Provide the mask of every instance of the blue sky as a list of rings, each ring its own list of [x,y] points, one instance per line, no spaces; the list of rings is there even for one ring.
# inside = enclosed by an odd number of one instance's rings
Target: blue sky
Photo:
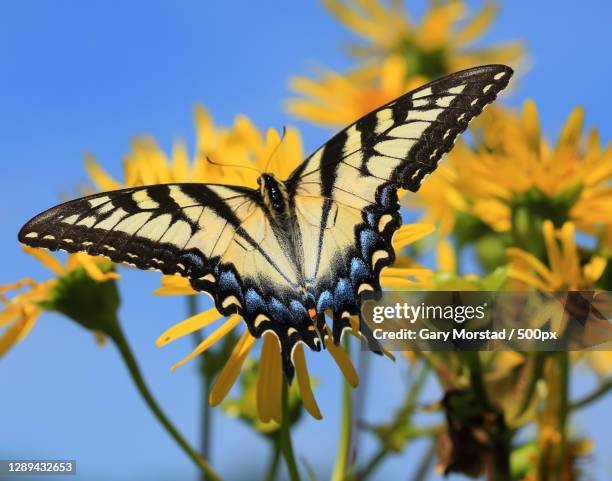
[[[192,108],[197,101],[205,104],[220,124],[229,124],[237,113],[247,113],[261,129],[295,123],[301,128],[308,151],[327,140],[331,132],[294,121],[283,110],[283,101],[288,97],[287,80],[292,75],[312,72],[321,65],[341,69],[349,66],[340,46],[352,37],[315,2],[206,2],[193,0],[112,2],[36,1],[2,2],[0,12],[0,215],[3,221],[0,239],[1,284],[26,275],[43,280],[48,273],[21,251],[15,236],[21,225],[34,214],[56,203],[60,196],[75,195],[87,181],[82,164],[83,152],[92,151],[108,170],[118,176],[131,138],[140,133],[152,134],[167,148],[177,136],[193,141]],[[97,349],[90,334],[57,316],[45,315],[25,342],[0,361],[1,396],[0,405],[0,458],[17,457],[77,458],[81,479],[165,479],[171,475],[181,479],[195,479],[195,471],[145,410],[112,346]],[[518,0],[504,3],[498,22],[482,43],[522,38],[529,49],[531,67],[504,102],[515,107],[528,97],[537,100],[545,133],[553,139],[574,105],[586,107],[586,124],[597,126],[605,143],[610,137],[609,39],[610,3],[599,0],[531,2]],[[191,350],[189,338],[158,350],[153,342],[163,330],[185,316],[180,299],[154,298],[150,293],[158,284],[158,275],[124,270],[122,320],[153,390],[176,423],[193,440],[197,440],[198,388],[193,365],[170,374],[168,366]],[[307,356],[321,383],[317,396],[326,421],[303,421],[294,436],[298,449],[324,473],[332,462],[339,411],[339,376],[327,355]],[[235,421],[215,416],[213,460],[221,473],[229,475],[264,469],[267,449],[257,436]],[[368,397],[368,411],[373,419],[385,419],[406,376],[398,367],[377,359],[372,365],[375,388]],[[612,473],[612,465],[604,455],[612,446],[607,417],[610,400],[595,405],[574,423],[576,431],[592,434],[599,444],[593,468],[598,473]],[[391,461],[380,474],[405,473],[422,447],[417,446],[402,458]],[[586,370],[576,376],[576,390],[587,390],[591,382]],[[423,11],[424,1],[408,2],[416,16]],[[474,8],[483,2],[469,1]]]

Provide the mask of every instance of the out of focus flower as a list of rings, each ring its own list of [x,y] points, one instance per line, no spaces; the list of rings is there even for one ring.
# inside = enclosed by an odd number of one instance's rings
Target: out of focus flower
[[[351,30],[367,40],[366,44],[352,45],[350,50],[362,63],[347,73],[342,73],[326,70],[317,81],[301,76],[291,79],[291,89],[303,97],[290,100],[287,105],[289,111],[295,115],[320,125],[342,127],[431,79],[466,68],[487,63],[505,63],[516,64],[522,55],[522,47],[518,43],[478,50],[470,50],[466,48],[486,31],[496,15],[497,4],[489,2],[460,28],[454,28],[465,17],[466,7],[463,1],[451,1],[431,2],[429,10],[419,24],[411,20],[399,1],[388,5],[377,0],[357,1],[325,0],[325,5],[336,18]]]
[[[405,63],[399,56],[393,55],[386,59],[380,67],[356,70],[345,74],[329,70],[325,72],[320,80],[313,80],[300,76],[292,78],[290,84],[292,90],[304,97],[292,99],[287,102],[287,109],[294,115],[319,125],[335,127],[343,127],[349,124],[368,113],[426,82],[426,78],[420,75],[407,78],[405,72]]]
[[[324,0],[324,4],[337,19],[353,32],[365,39],[365,43],[350,45],[350,52],[366,62],[375,59],[383,59],[391,55],[401,55],[405,61],[407,69],[406,76],[421,75],[431,78],[479,64],[494,63],[512,63],[518,60],[523,52],[522,46],[515,42],[483,49],[469,49],[470,45],[477,41],[489,28],[493,22],[498,10],[498,2],[487,2],[478,13],[466,19],[467,7],[464,1],[429,1],[429,8],[420,22],[415,22],[400,1],[385,2],[378,0]]]
[[[606,268],[607,262],[605,258],[595,255],[587,260],[581,260],[575,240],[575,229],[573,223],[567,221],[560,230],[555,230],[552,221],[546,220],[543,224],[543,235],[546,246],[546,253],[547,263],[542,262],[532,254],[521,249],[515,248],[508,249],[508,255],[510,263],[508,277],[518,282],[519,286],[545,291],[587,291],[595,289],[596,284]],[[602,375],[606,375],[611,372],[610,363],[612,356],[608,351],[596,351],[586,352],[583,356],[594,371]],[[558,309],[551,311],[557,313]]]
[[[598,132],[593,129],[588,136],[583,134],[584,111],[577,107],[569,117],[555,145],[550,145],[541,135],[537,111],[533,101],[526,101],[520,114],[494,106],[474,121],[471,145],[461,139],[449,154],[448,159],[416,195],[405,197],[402,201],[406,207],[423,210],[421,221],[442,225],[439,235],[455,235],[459,245],[472,244],[485,268],[494,268],[505,263],[505,248],[519,247],[543,261],[546,247],[542,234],[542,223],[548,219],[558,228],[569,220],[582,233],[599,239],[598,248],[602,254],[610,251],[609,235],[612,223],[612,147],[601,147]]]
[[[526,101],[521,115],[494,107],[475,122],[476,143],[473,149],[460,141],[449,156],[451,173],[440,177],[440,189],[445,191],[447,184],[453,193],[461,193],[464,199],[460,200],[451,194],[445,199],[447,208],[457,211],[466,210],[498,232],[510,231],[513,224],[515,229],[527,229],[525,217],[529,217],[536,213],[554,221],[557,227],[567,220],[572,220],[578,228],[589,233],[597,233],[605,226],[612,224],[612,147],[602,149],[597,131],[593,129],[585,139],[582,134],[584,111],[577,107],[569,117],[554,148],[541,136],[537,111],[533,101]],[[428,220],[441,219],[441,212],[449,215],[438,203],[429,214]],[[421,202],[424,207],[429,197],[424,197]],[[423,187],[426,196],[428,187]]]
[[[0,286],[0,300],[3,306],[0,312],[0,328],[4,330],[0,335],[0,357],[7,353],[15,344],[24,339],[36,323],[41,313],[46,310],[58,310],[58,287],[75,274],[80,272],[95,282],[101,283],[120,277],[114,272],[107,271],[110,263],[103,258],[93,257],[81,253],[69,255],[64,266],[51,254],[47,251],[24,246],[24,251],[37,259],[54,274],[53,278],[40,282],[27,278],[22,279],[12,284]],[[96,331],[97,342],[102,342],[103,337]],[[5,295],[10,292],[15,293],[10,299]]]
[[[575,229],[573,223],[567,221],[560,230],[555,230],[553,222],[546,219],[543,223],[543,235],[546,248],[547,265],[527,251],[517,248],[508,248],[508,254],[511,265],[508,277],[536,289],[545,291],[566,290],[588,290],[592,288],[602,274],[607,264],[606,259],[594,255],[585,265],[581,263],[575,240]]]

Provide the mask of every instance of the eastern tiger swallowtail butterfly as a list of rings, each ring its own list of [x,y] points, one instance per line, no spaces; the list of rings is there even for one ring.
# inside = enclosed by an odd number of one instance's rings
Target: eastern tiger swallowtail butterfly
[[[359,314],[361,298],[368,291],[380,292],[379,274],[383,268],[395,262],[391,239],[401,223],[397,191],[400,187],[416,192],[424,178],[435,169],[440,158],[451,149],[457,136],[467,128],[469,122],[506,87],[513,72],[507,65],[487,65],[455,73],[422,86],[375,110],[341,131],[304,161],[284,182],[268,172],[258,177],[259,189],[225,185],[188,183],[146,186],[101,193],[64,203],[34,217],[20,231],[18,240],[30,246],[108,256],[112,261],[187,277],[195,290],[209,292],[221,314],[240,313],[254,338],[272,330],[280,342],[285,374],[291,380],[294,370],[292,359],[293,348],[301,341],[317,352],[324,346],[329,333],[334,343],[338,343],[343,331],[350,328],[349,317]],[[333,326],[330,334],[323,313],[332,312]],[[365,339],[375,342],[363,321],[360,328]]]

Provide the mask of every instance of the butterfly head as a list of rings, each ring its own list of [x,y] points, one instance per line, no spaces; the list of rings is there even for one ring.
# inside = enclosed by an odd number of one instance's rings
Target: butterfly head
[[[264,173],[257,180],[261,196],[267,206],[277,214],[285,214],[287,207],[287,193],[283,182],[279,180],[272,174],[268,173]]]

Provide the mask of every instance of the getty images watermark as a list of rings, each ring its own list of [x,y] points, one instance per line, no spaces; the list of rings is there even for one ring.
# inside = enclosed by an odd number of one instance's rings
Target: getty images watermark
[[[455,291],[442,291],[384,292],[378,299],[365,300],[362,307],[362,330],[370,331],[372,337],[389,350],[465,351],[489,350],[544,351],[580,350],[612,350],[612,293],[604,291],[538,292],[477,292]]]

